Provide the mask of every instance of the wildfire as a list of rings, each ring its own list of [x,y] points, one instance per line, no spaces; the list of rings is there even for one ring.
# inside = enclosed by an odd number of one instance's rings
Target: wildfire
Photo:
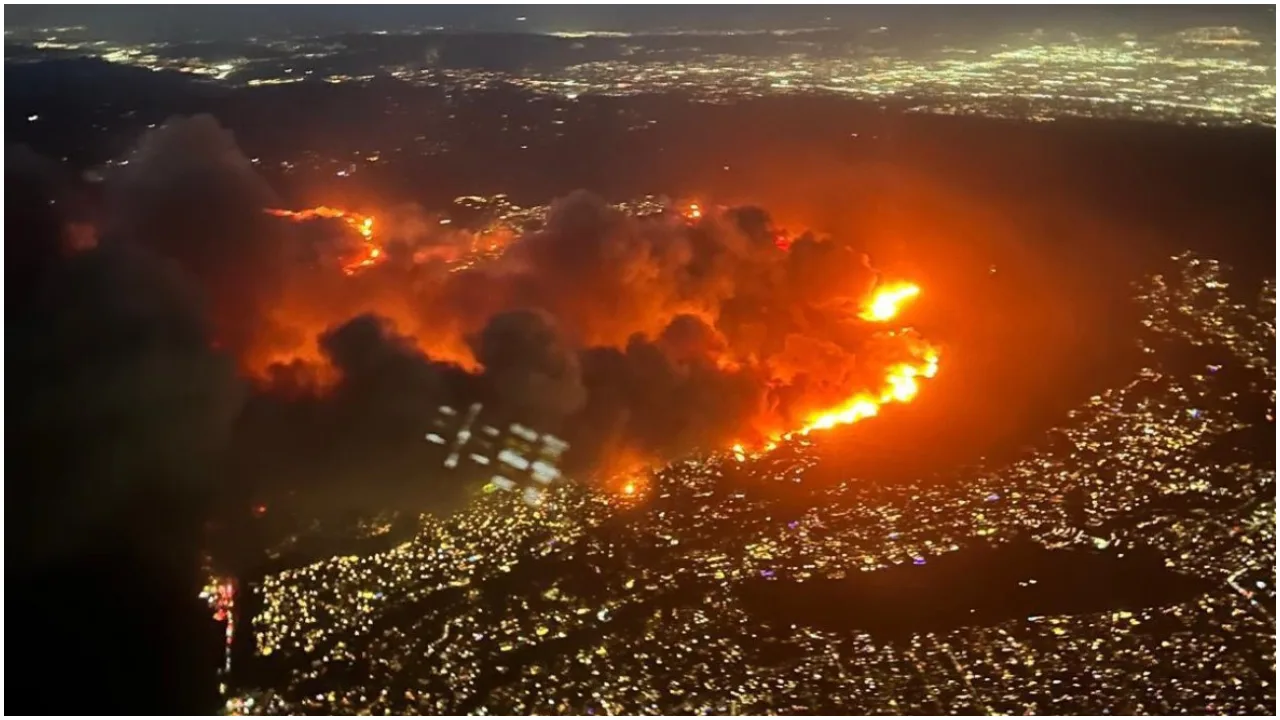
[[[825,430],[841,425],[852,424],[877,415],[883,405],[890,403],[906,403],[914,399],[920,390],[919,379],[935,377],[939,368],[939,353],[936,348],[925,346],[914,361],[898,363],[888,369],[881,389],[875,393],[859,393],[834,408],[811,414],[802,427],[795,431],[775,436],[762,448],[766,453],[776,448],[777,441],[799,435],[807,435],[816,430]],[[862,319],[874,322],[884,322],[896,316],[904,303],[920,294],[920,287],[907,283],[900,283],[879,288],[859,315]],[[734,444],[731,449],[732,454],[740,463],[751,453],[740,444]]]
[[[325,206],[320,206],[297,211],[270,208],[263,210],[268,214],[298,222],[320,219],[338,219],[362,237],[362,250],[349,259],[344,260],[342,268],[344,273],[351,275],[378,262],[383,259],[383,251],[374,236],[375,218],[344,210]]]
[[[771,416],[754,425],[754,441],[747,447],[740,443],[734,443],[728,452],[740,462],[777,448],[782,441],[877,416],[885,404],[912,402],[920,392],[923,379],[933,378],[939,370],[939,350],[913,337],[905,338],[909,354],[895,358],[876,384],[828,407],[805,405],[805,411],[786,425],[779,428],[781,417]],[[341,268],[349,276],[387,259],[375,231],[377,226],[373,217],[334,207],[320,206],[298,210],[267,208],[265,213],[295,222],[323,219],[339,220],[360,238],[359,248],[342,260]],[[906,306],[921,294],[921,288],[914,283],[899,281],[880,284],[855,312],[862,321],[886,325],[887,335],[897,335],[892,324]],[[649,482],[640,471],[658,458],[624,456],[610,460],[611,468],[600,475],[615,496],[635,503],[648,495]],[[435,358],[445,358],[473,371],[478,370],[478,364],[461,342],[458,346],[436,343],[422,349]],[[677,204],[677,212],[687,223],[694,224],[718,210],[694,202]],[[379,312],[395,320],[406,318],[403,326],[412,329],[414,325],[413,313],[397,312],[398,306],[379,295]],[[478,234],[473,254],[486,255],[501,249],[509,238],[483,237],[488,247],[480,246],[481,238]],[[715,357],[715,367],[722,372],[736,372],[740,362],[731,351]],[[785,254],[790,248],[793,239],[785,230],[775,229],[773,243]],[[459,271],[472,267],[474,261],[468,260],[449,269]],[[760,435],[761,425],[777,429]],[[823,404],[833,399],[828,395]]]
[[[914,284],[906,283],[901,283],[879,288],[876,292],[871,301],[860,315],[862,319],[875,322],[884,322],[895,317],[904,303],[920,294],[920,288]]]
[[[859,394],[837,407],[811,416],[799,432],[806,435],[814,430],[828,429],[837,425],[850,424],[877,415],[881,406],[893,402],[910,402],[919,392],[918,378],[931,378],[936,375],[939,365],[939,354],[935,348],[926,347],[916,362],[901,363],[891,366],[886,374],[884,385],[878,394]],[[872,322],[884,322],[896,316],[903,304],[919,295],[920,287],[909,283],[901,283],[878,288],[859,317]]]
[[[918,378],[930,378],[936,375],[938,367],[938,353],[931,348],[917,364],[904,363],[892,366],[886,376],[884,387],[878,395],[866,394],[857,395],[836,408],[811,416],[806,424],[798,433],[806,435],[812,431],[829,429],[837,425],[850,424],[877,415],[882,405],[894,402],[909,402],[918,394],[919,388]]]
[[[614,498],[624,505],[632,504],[640,501],[646,496],[649,483],[644,475],[638,474],[616,479],[608,485],[613,488]]]

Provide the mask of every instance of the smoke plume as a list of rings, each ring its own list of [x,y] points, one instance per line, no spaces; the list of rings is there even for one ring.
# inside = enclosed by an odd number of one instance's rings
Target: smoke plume
[[[21,381],[10,383],[8,458],[31,475],[27,482],[14,477],[9,498],[25,511],[14,514],[15,544],[48,557],[81,550],[83,544],[109,527],[131,532],[121,518],[153,502],[197,497],[212,490],[215,464],[220,460],[243,397],[231,361],[213,352],[197,284],[180,266],[147,250],[137,238],[122,234],[98,247],[66,243],[67,233],[78,232],[77,200],[57,166],[33,159],[29,153],[8,153],[21,161],[6,166],[6,259],[15,282],[6,312],[10,377]]]
[[[176,340],[178,321],[148,315],[145,320],[168,330],[168,343],[141,341],[149,353],[179,345],[186,355],[129,359],[150,368],[148,376],[216,404],[197,389],[215,384],[206,360],[217,347],[235,359],[253,394],[236,418],[231,464],[245,481],[376,498],[382,490],[413,487],[448,496],[426,482],[423,432],[438,405],[479,402],[504,417],[562,435],[571,443],[570,470],[581,475],[616,463],[618,457],[668,457],[694,448],[760,441],[802,426],[814,412],[839,405],[860,392],[879,392],[885,369],[916,351],[910,336],[891,335],[857,317],[878,279],[865,256],[846,241],[813,236],[785,237],[760,207],[634,217],[583,191],[553,202],[543,228],[521,237],[486,238],[505,247],[497,256],[475,259],[478,238],[410,208],[306,225],[274,209],[279,201],[216,120],[199,117],[175,119],[144,136],[124,169],[110,181],[101,246],[76,261],[115,267],[107,255],[170,263],[168,292],[203,298],[209,345],[194,330]],[[386,247],[369,247],[359,272],[342,272],[343,253],[351,253],[352,227],[386,238]],[[113,299],[99,307],[166,305],[159,289],[140,299],[142,284],[120,291],[98,287]]]

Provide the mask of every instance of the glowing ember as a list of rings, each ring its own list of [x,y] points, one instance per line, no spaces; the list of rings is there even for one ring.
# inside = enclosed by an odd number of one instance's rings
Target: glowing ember
[[[317,219],[338,219],[361,236],[363,246],[360,252],[343,262],[343,272],[349,275],[378,263],[383,258],[383,251],[374,238],[374,218],[345,210],[324,206],[297,211],[269,208],[263,211],[269,214],[299,222]]]
[[[616,479],[605,486],[612,488],[616,498],[622,505],[630,505],[641,501],[646,496],[649,483],[648,477],[644,475],[634,475],[621,479]]]
[[[882,322],[892,319],[897,315],[902,304],[920,294],[920,288],[914,284],[902,283],[878,288],[868,306],[860,315],[862,319],[875,322]]]
[[[705,212],[699,203],[692,202],[685,205],[676,207],[677,211],[687,224],[693,224],[702,218]]]

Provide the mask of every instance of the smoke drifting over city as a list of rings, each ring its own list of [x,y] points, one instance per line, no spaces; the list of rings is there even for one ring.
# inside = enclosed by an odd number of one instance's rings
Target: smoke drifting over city
[[[14,519],[12,533],[33,563],[84,550],[86,538],[104,533],[123,546],[158,525],[175,528],[179,535],[193,537],[201,531],[187,513],[211,489],[245,396],[232,362],[212,350],[199,291],[187,274],[163,255],[152,252],[136,237],[109,230],[99,238],[91,214],[56,165],[16,147],[6,153],[6,258],[11,310],[6,314],[9,370],[22,381],[9,384],[13,423],[6,435],[12,460],[36,474],[10,484],[10,498],[29,510]],[[161,517],[133,517],[138,501],[161,500],[167,512]],[[124,202],[115,206],[126,213],[134,207]],[[98,545],[99,555],[111,551]]]
[[[6,26],[5,209],[9,614],[41,632],[14,644],[13,714],[240,715],[1275,715],[1275,163],[1275,8],[837,8],[537,9],[386,10],[352,7],[133,11],[93,6],[11,11]]]
[[[214,364],[224,355],[238,365],[248,399],[242,406],[231,381],[210,395],[207,409],[229,430],[232,466],[302,485],[363,491],[422,482],[422,432],[440,404],[482,402],[489,412],[557,434],[570,441],[569,470],[584,476],[632,460],[671,456],[693,448],[764,444],[784,433],[859,419],[875,412],[875,402],[850,398],[911,399],[916,377],[937,370],[937,353],[908,328],[863,313],[875,289],[897,279],[880,279],[867,257],[843,239],[783,235],[760,208],[741,208],[631,217],[584,191],[554,201],[543,229],[500,240],[501,253],[467,263],[475,237],[410,207],[356,221],[290,222],[275,194],[214,119],[202,116],[174,119],[146,134],[116,177],[108,178],[95,244],[58,260],[70,272],[95,272],[110,279],[76,285],[86,303],[126,304],[140,326],[179,326],[177,306],[168,294],[142,294],[143,278],[115,280],[108,269],[76,270],[129,258],[133,274],[167,279],[172,292],[204,302],[181,319],[210,332],[207,342],[195,331],[184,336],[183,361]],[[908,369],[903,377],[885,384],[894,367]],[[131,285],[131,294],[117,294],[114,284]],[[186,442],[215,443],[216,433]],[[117,336],[106,322],[95,332]],[[149,389],[120,390],[152,398]],[[62,233],[73,227],[63,210]],[[183,405],[187,416],[205,406]],[[831,410],[845,419],[820,419]]]

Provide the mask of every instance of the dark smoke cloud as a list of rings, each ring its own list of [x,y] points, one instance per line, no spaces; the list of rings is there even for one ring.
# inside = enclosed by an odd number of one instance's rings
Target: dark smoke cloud
[[[110,179],[101,247],[91,255],[130,254],[171,262],[172,291],[201,299],[214,342],[251,372],[253,393],[235,421],[226,476],[242,493],[292,490],[328,508],[359,501],[385,506],[408,493],[420,504],[446,508],[459,494],[431,469],[440,463],[422,437],[439,405],[481,402],[494,415],[562,434],[571,442],[570,469],[585,475],[619,455],[661,457],[790,428],[803,413],[843,399],[869,379],[868,329],[850,318],[877,278],[862,254],[839,242],[804,235],[783,252],[769,213],[753,206],[713,212],[694,224],[674,215],[643,219],[626,215],[589,193],[579,192],[554,202],[543,228],[512,241],[500,258],[459,271],[444,264],[467,253],[475,239],[408,205],[377,216],[380,237],[390,243],[387,261],[349,278],[337,270],[334,236],[349,233],[338,220],[315,228],[263,213],[278,201],[225,131],[210,117],[174,119],[144,137],[118,176]],[[203,382],[173,370],[174,382]]]
[[[623,447],[650,458],[669,457],[697,447],[723,447],[744,430],[744,419],[757,415],[767,402],[764,375],[755,369],[721,370],[711,358],[696,351],[698,339],[714,342],[712,330],[704,325],[694,330],[696,320],[683,315],[657,343],[635,335],[625,349],[595,348],[583,352],[584,374],[589,401],[577,419],[571,436],[580,444],[576,460],[585,466],[608,461],[603,455]],[[686,352],[671,355],[668,350],[676,338],[687,341],[679,348]]]
[[[263,397],[253,403],[239,445],[248,478],[259,474],[294,487],[332,487],[335,500],[354,487],[416,488],[419,496],[456,498],[458,493],[427,480],[423,469],[440,464],[421,439],[438,405],[482,402],[489,413],[563,435],[571,442],[570,469],[582,475],[609,464],[613,455],[666,457],[697,447],[720,446],[793,426],[798,414],[842,399],[859,387],[854,352],[866,339],[866,329],[846,319],[876,279],[864,256],[843,245],[806,236],[796,243],[799,253],[786,254],[775,245],[777,232],[764,210],[743,207],[691,226],[679,217],[640,219],[621,213],[593,195],[579,191],[554,203],[544,228],[518,239],[500,259],[457,273],[431,262],[388,262],[352,278],[339,276],[330,265],[290,270],[288,298],[316,318],[329,318],[338,327],[318,330],[318,363],[337,372],[336,384],[305,390],[317,370],[315,363],[276,368]],[[422,221],[420,240],[435,231]]]
[[[803,415],[866,387],[916,340],[880,337],[852,317],[878,277],[856,244],[805,234],[780,251],[774,218],[762,208],[705,209],[703,220],[628,217],[586,192],[558,199],[544,228],[519,239],[501,259],[456,273],[443,265],[466,254],[474,238],[418,208],[374,208],[391,260],[351,278],[336,271],[337,256],[351,249],[354,239],[338,220],[310,227],[267,216],[261,209],[280,204],[229,136],[211,117],[177,118],[142,139],[95,212],[87,211],[58,165],[28,153],[6,152],[7,361],[10,548],[7,559],[29,567],[119,546],[186,553],[196,546],[179,526],[199,527],[201,495],[212,490],[296,490],[303,515],[352,508],[451,508],[465,490],[440,472],[440,458],[422,436],[439,405],[483,401],[493,412],[561,433],[572,442],[571,467],[582,477],[620,457],[670,457],[697,446],[722,446],[766,430],[792,428]],[[1017,235],[964,198],[948,198],[966,212],[916,194],[901,202],[848,203],[861,179],[832,171],[787,180],[804,206],[784,218],[817,217],[816,209],[859,218],[827,223],[888,235],[875,255],[924,256],[922,238],[954,231],[956,217],[969,219],[947,255],[985,272],[992,234],[1013,246]],[[915,275],[937,296],[960,297],[965,286],[944,287],[940,276]],[[1054,309],[1042,298],[1037,311],[1016,313],[1038,327]],[[253,382],[237,383],[227,358],[238,360]],[[301,358],[266,370],[267,359]],[[1007,354],[1008,338],[986,344]]]
[[[495,315],[474,341],[476,357],[484,368],[484,373],[494,400],[508,407],[513,414],[527,418],[527,422],[558,425],[561,420],[582,407],[586,399],[586,391],[582,383],[577,353],[560,335],[553,319],[542,311],[518,310]]]
[[[685,366],[700,362],[714,362],[715,358],[722,356],[727,349],[727,343],[721,334],[701,318],[693,315],[679,315],[664,329],[657,340],[665,356],[677,365]]]
[[[386,319],[363,314],[325,332],[319,342],[327,362],[340,374],[336,383],[322,389],[310,384],[309,365],[278,366],[275,379],[252,397],[238,423],[234,455],[237,478],[251,490],[286,489],[299,492],[296,509],[301,513],[334,521],[354,510],[380,510],[411,497],[421,506],[447,511],[459,497],[459,488],[444,484],[437,471],[440,459],[422,439],[439,405],[475,395],[474,378],[455,366],[433,362]]]
[[[11,509],[24,508],[13,516],[23,541],[12,543],[40,555],[73,552],[118,523],[148,497],[197,495],[212,490],[212,468],[222,452],[242,395],[231,364],[210,349],[201,302],[179,267],[127,242],[69,253],[62,242],[69,220],[60,209],[71,204],[54,166],[47,164],[36,174],[29,158],[6,168],[6,247],[22,247],[22,282],[12,286],[6,314],[9,349],[7,353],[11,381],[6,456],[11,462]]]
[[[9,676],[29,690],[30,712],[185,714],[210,713],[216,706],[212,645],[200,643],[209,618],[197,601],[202,534],[242,396],[231,359],[213,353],[194,283],[181,268],[122,237],[108,245],[66,243],[84,221],[70,181],[54,163],[6,152],[5,192],[6,298],[6,579],[10,584],[8,616],[42,629],[40,641],[24,647],[24,660]],[[138,677],[166,677],[158,691],[140,697],[132,688]],[[65,693],[66,675],[77,677],[77,693]]]
[[[542,308],[556,317],[574,341],[584,345],[623,346],[635,331],[655,335],[676,315],[688,312],[711,313],[718,298],[713,277],[698,277],[685,271],[695,251],[690,237],[677,222],[640,222],[607,205],[602,199],[580,191],[552,204],[545,230],[528,235],[515,244],[494,270],[477,275],[505,290],[497,296],[513,306]]]
[[[287,228],[263,215],[263,208],[276,205],[276,197],[238,148],[231,133],[210,116],[202,115],[174,119],[145,135],[120,172],[110,179],[105,242],[131,243],[173,260],[198,281],[209,302],[211,324],[219,344],[237,356],[271,336],[272,328],[264,320],[280,296],[290,246],[281,235]]]

